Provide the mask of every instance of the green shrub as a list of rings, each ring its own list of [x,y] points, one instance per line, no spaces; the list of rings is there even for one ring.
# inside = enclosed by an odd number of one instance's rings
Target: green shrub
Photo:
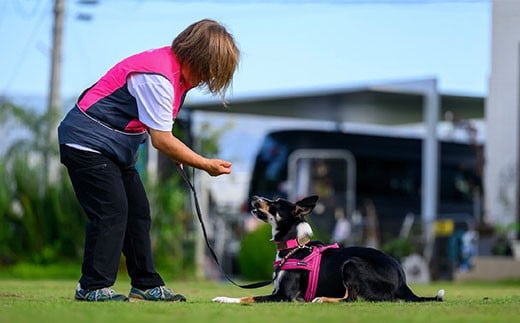
[[[151,206],[152,220],[151,237],[155,260],[157,268],[164,268],[171,274],[177,277],[181,274],[185,274],[193,270],[193,246],[189,243],[190,232],[188,228],[192,223],[192,215],[187,211],[189,204],[189,196],[184,185],[180,182],[180,178],[176,176],[172,176],[163,180],[159,184],[153,185],[149,185],[148,189]]]
[[[41,164],[31,165],[28,161],[28,157],[19,154],[10,169],[5,167],[5,163],[0,165],[0,173],[5,173],[3,187],[8,187],[8,190],[2,190],[0,206],[0,265],[11,265],[21,262],[43,265],[59,261],[65,261],[76,260],[81,257],[84,233],[85,218],[68,180],[63,173],[58,181],[43,186],[40,180]]]
[[[380,247],[382,251],[399,260],[417,251],[416,249],[409,239],[401,238],[397,238],[389,241],[385,243]]]
[[[266,280],[272,278],[273,269],[273,265],[276,249],[273,242],[270,241],[271,233],[271,226],[264,224],[253,231],[247,234],[243,239],[241,243],[241,247],[238,258],[239,271],[244,279],[253,280]]]

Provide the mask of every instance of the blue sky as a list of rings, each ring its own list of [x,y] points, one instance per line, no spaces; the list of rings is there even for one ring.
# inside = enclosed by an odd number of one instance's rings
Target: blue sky
[[[65,30],[63,47],[62,94],[65,99],[72,99],[94,82],[117,61],[136,52],[169,44],[176,35],[192,22],[205,18],[212,18],[225,24],[234,36],[242,52],[242,59],[228,98],[231,104],[234,97],[240,97],[301,92],[310,90],[368,85],[381,82],[437,77],[440,92],[447,93],[486,96],[490,63],[491,3],[485,0],[412,0],[238,1],[98,0],[98,5],[80,5],[77,0],[66,0]],[[2,0],[0,4],[0,95],[36,96],[45,98],[49,88],[51,31],[52,27],[52,0]],[[221,139],[221,157],[234,162],[234,170],[248,170],[264,134],[271,129],[287,127],[287,120],[227,115],[225,119],[210,114],[196,117],[197,123],[210,122],[215,127],[230,128]],[[189,94],[187,100],[208,99],[207,95],[196,91]],[[90,21],[78,20],[78,15],[87,13],[93,17]],[[308,121],[299,125],[307,127],[321,126]]]
[[[63,97],[74,97],[91,84],[113,64],[126,56],[145,49],[168,45],[178,32],[194,21],[204,18],[213,18],[225,24],[234,36],[242,52],[242,59],[229,97],[303,91],[307,89],[362,85],[385,81],[431,77],[437,78],[441,92],[480,95],[486,95],[490,63],[491,1],[451,0],[411,0],[247,1],[98,0],[98,5],[81,5],[75,0],[66,0],[66,10],[63,57],[62,90]],[[52,20],[52,0],[3,0],[0,5],[0,62],[0,95],[46,95],[49,87],[50,55]],[[79,13],[91,13],[92,19],[87,21],[76,19]],[[189,95],[195,100],[203,94],[196,92]]]

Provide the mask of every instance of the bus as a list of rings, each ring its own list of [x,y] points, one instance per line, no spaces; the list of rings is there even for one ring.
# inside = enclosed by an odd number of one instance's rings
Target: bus
[[[374,246],[402,235],[403,226],[411,218],[420,219],[421,207],[421,164],[423,139],[419,136],[402,136],[322,130],[293,129],[272,131],[266,135],[256,156],[251,176],[248,196],[258,195],[270,198],[284,198],[295,200],[304,196],[315,194],[320,196],[319,203],[310,217],[318,237],[324,240],[342,240],[334,235],[338,234],[338,224],[344,222],[360,226],[364,230],[350,230],[344,242],[356,244],[372,240]],[[482,178],[480,159],[483,147],[480,143],[439,140],[439,188],[438,215],[461,214],[476,218],[480,210]]]

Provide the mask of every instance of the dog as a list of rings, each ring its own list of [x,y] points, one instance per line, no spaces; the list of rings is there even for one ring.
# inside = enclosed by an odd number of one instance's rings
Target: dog
[[[407,284],[405,274],[399,262],[394,258],[376,249],[367,247],[340,247],[336,244],[326,245],[318,241],[311,241],[313,233],[310,225],[305,218],[315,207],[319,196],[310,196],[293,203],[285,199],[270,199],[254,196],[251,202],[253,208],[251,212],[256,218],[271,225],[273,239],[277,246],[277,251],[273,277],[275,289],[270,295],[237,298],[225,297],[216,297],[211,301],[223,303],[286,302],[294,301],[323,303],[336,302],[352,302],[361,298],[367,301],[401,301],[412,302],[443,301],[444,292],[441,288],[435,297],[420,297],[414,294]]]

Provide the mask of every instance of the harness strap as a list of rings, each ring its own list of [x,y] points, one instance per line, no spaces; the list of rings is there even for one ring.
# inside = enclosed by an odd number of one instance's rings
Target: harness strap
[[[307,289],[305,295],[305,301],[308,302],[312,301],[314,299],[316,292],[319,275],[322,252],[328,249],[332,249],[339,248],[339,244],[335,243],[334,244],[325,246],[313,247],[311,253],[303,259],[297,259],[293,258],[287,259],[282,264],[282,260],[274,261],[274,268],[280,268],[280,270],[305,270],[309,271],[309,277]]]
[[[275,242],[278,250],[291,249],[298,247],[299,243],[298,243],[297,239],[293,239],[283,242]]]
[[[304,237],[300,239],[292,239],[285,241],[275,241],[278,250],[292,249],[298,247],[305,245],[309,242],[310,242],[310,238],[308,237]]]

